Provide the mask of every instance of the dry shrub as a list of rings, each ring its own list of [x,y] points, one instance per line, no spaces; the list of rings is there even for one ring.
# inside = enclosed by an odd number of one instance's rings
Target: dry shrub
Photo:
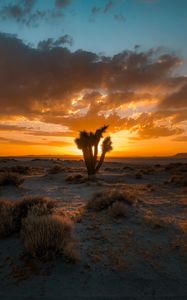
[[[180,227],[184,234],[185,233],[187,236],[187,221],[182,221],[184,222],[180,222]]]
[[[143,174],[141,172],[137,172],[135,175],[135,178],[138,179],[142,179],[143,178]]]
[[[64,217],[55,215],[41,216],[36,216],[31,213],[23,220],[23,224],[22,235],[26,252],[32,256],[37,258],[44,259],[51,259],[63,255],[69,259],[69,260],[74,261],[77,259],[77,254],[73,246],[72,231],[73,233],[73,226],[72,222],[68,219]]]
[[[29,166],[25,166],[15,165],[17,166],[12,166],[11,169],[12,172],[18,173],[24,175],[29,175],[31,172],[31,168]]]
[[[122,202],[129,205],[133,205],[137,200],[134,194],[133,194],[129,191],[119,191],[115,189],[111,189],[113,190],[106,190],[100,193],[95,194],[91,200],[87,203],[87,209],[93,210],[96,211],[100,211],[109,207],[115,202]]]
[[[0,200],[0,237],[4,237],[8,236],[14,232],[16,231],[16,221],[15,208],[14,203],[8,200]]]
[[[141,169],[141,173],[146,175],[153,174],[155,172],[155,168],[153,167],[146,167],[143,169]]]
[[[127,206],[122,202],[116,201],[118,202],[114,202],[110,208],[109,206],[109,211],[111,216],[114,218],[118,218],[127,216]]]
[[[48,174],[57,174],[63,171],[63,168],[59,165],[55,165],[48,170]]]
[[[171,242],[171,247],[173,250],[177,250],[177,251],[179,254],[180,255],[186,258],[187,248],[187,239],[179,237],[175,239]]]
[[[17,218],[18,228],[19,226],[20,228],[22,219],[26,217],[27,216],[29,212],[38,216],[51,214],[53,210],[56,206],[56,202],[42,196],[29,196],[25,197],[21,200],[17,202],[16,202],[15,206],[16,206]]]
[[[172,175],[167,182],[168,183],[170,183],[181,186],[187,186],[187,177],[185,176],[183,175],[185,174],[180,175],[182,174],[178,174],[176,175]]]
[[[23,166],[17,165],[15,166],[8,167],[6,166],[7,167],[2,167],[0,170],[0,172],[11,172],[20,174],[25,175],[27,175],[31,173],[31,168],[27,166]]]
[[[165,169],[166,171],[170,171],[179,169],[183,164],[181,163],[171,163],[167,165],[166,164]]]
[[[85,179],[83,175],[79,173],[75,173],[77,174],[71,174],[67,176],[66,176],[65,180],[68,182],[76,183],[80,183],[86,181],[83,179]]]
[[[2,172],[4,173],[0,174],[0,184],[1,186],[8,185],[13,185],[18,186],[24,182],[23,176],[22,178],[20,175],[20,174],[13,172]]]
[[[154,229],[159,229],[164,227],[164,221],[157,216],[151,211],[146,211],[146,212],[143,217],[145,224],[146,224],[150,227]]]
[[[115,199],[112,199],[108,193],[107,195],[103,192],[102,192],[94,195],[91,200],[88,201],[87,205],[87,209],[95,211],[100,211],[104,209],[106,209],[113,204],[114,200]]]
[[[8,200],[1,200],[0,203],[0,236],[6,236],[10,235],[10,234],[20,230],[22,222],[23,217],[24,218],[30,213],[37,216],[48,215],[52,213],[52,211],[56,204],[54,201],[48,199],[41,196],[34,196],[36,197],[30,196],[32,197],[26,197],[19,201],[13,202],[12,202]]]

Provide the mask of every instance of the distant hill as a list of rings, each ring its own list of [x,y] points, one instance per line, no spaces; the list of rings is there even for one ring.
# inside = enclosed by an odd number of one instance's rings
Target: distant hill
[[[187,158],[187,153],[177,153],[177,154],[172,157],[176,158]]]

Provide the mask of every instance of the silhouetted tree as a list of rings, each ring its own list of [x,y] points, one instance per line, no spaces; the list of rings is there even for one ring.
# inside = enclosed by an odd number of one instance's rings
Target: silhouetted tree
[[[109,136],[105,138],[104,139],[102,143],[102,151],[99,161],[98,158],[98,149],[100,141],[103,137],[103,133],[107,130],[108,126],[104,125],[104,126],[96,130],[95,133],[91,132],[84,131],[80,131],[79,136],[79,137],[75,139],[75,142],[78,148],[82,150],[83,154],[83,156],[87,170],[88,176],[90,176],[94,175],[98,172],[104,161],[106,153],[112,150],[112,142],[110,136]]]

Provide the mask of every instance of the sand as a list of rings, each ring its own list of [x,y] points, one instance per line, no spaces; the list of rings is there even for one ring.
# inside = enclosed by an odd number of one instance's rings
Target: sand
[[[6,159],[0,161],[0,169],[16,166],[27,166],[32,169],[30,173],[23,175],[25,180],[20,187],[6,186],[0,187],[0,199],[8,199],[16,201],[27,195],[41,195],[57,201],[59,211],[63,211],[75,221],[75,236],[77,243],[77,248],[80,253],[80,261],[75,264],[68,263],[62,257],[50,262],[42,262],[26,258],[24,254],[22,242],[18,233],[8,238],[0,240],[0,299],[112,299],[187,299],[187,224],[187,186],[185,182],[175,180],[177,176],[187,177],[187,166],[186,161],[170,163],[139,163],[106,162],[95,181],[78,180],[72,181],[65,180],[71,174],[79,174],[86,177],[86,172],[82,161],[67,161],[51,159],[43,159],[11,160]],[[137,205],[128,208],[128,213],[126,217],[118,219],[112,218],[108,211],[96,212],[83,212],[86,204],[95,193],[109,190],[132,191],[138,200]],[[56,174],[50,174],[51,168],[57,165],[63,169]]]

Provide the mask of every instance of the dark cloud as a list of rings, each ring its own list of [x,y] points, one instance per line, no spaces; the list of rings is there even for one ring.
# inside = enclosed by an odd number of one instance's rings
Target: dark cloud
[[[179,108],[177,109],[182,109],[186,108],[187,110],[187,77],[186,79],[186,84],[181,87],[177,92],[172,93],[165,97],[161,103],[160,102],[160,107],[165,108],[170,108],[174,109]]]
[[[115,1],[109,0],[109,2],[108,0],[105,6],[103,11],[105,15],[106,14],[111,11],[115,3]]]
[[[91,10],[91,16],[89,20],[90,21],[95,21],[95,18],[97,14],[101,12],[102,14],[106,15],[110,13],[112,11],[121,3],[123,3],[123,1],[121,0],[108,0],[103,7],[101,6],[93,6]],[[125,15],[124,17],[123,13],[115,13],[113,16],[115,20],[121,22],[125,22]]]
[[[45,5],[43,9],[38,9],[36,3],[37,5],[37,0],[18,0],[14,2],[10,1],[9,1],[7,5],[2,6],[1,10],[0,11],[0,18],[4,20],[12,20],[23,25],[30,26],[39,26],[40,22],[43,21],[47,21],[53,19],[61,18],[64,16],[63,12],[58,9],[67,7],[70,3],[70,0],[53,0],[54,5],[55,6],[50,9],[45,9]]]
[[[69,5],[71,1],[69,0],[56,0],[55,3],[56,6],[60,8],[63,8]]]
[[[67,34],[62,36],[57,39],[49,38],[46,40],[40,41],[38,44],[38,49],[46,51],[44,50],[51,50],[52,48],[64,46],[62,45],[66,44],[70,46],[74,45],[73,44],[73,38]]]
[[[32,12],[33,8],[36,3],[36,0],[20,0],[15,3],[15,4],[11,2],[7,5],[3,6],[3,7],[0,12],[1,17],[4,19],[8,18],[16,20],[17,22],[21,22],[25,21],[25,17],[29,16]]]
[[[181,60],[173,54],[164,54],[158,49],[144,52],[130,51],[125,51],[111,57],[98,55],[95,53],[82,50],[72,52],[66,48],[58,47],[69,41],[69,36],[64,36],[57,40],[51,39],[42,42],[37,49],[25,44],[15,36],[1,33],[0,38],[0,115],[2,119],[7,117],[23,116],[31,120],[38,120],[68,126],[72,132],[88,125],[94,128],[103,124],[111,124],[111,131],[126,129],[133,130],[142,138],[147,138],[181,133],[181,129],[177,127],[177,124],[186,120],[187,114],[186,110],[172,112],[165,108],[152,114],[152,120],[146,115],[136,118],[130,118],[119,116],[117,111],[121,106],[146,100],[148,105],[154,97],[162,99],[162,104],[175,90],[180,90],[186,78],[171,75]],[[173,126],[158,125],[157,120],[172,117]],[[181,95],[185,94],[184,86]]]
[[[125,16],[121,13],[120,14],[116,14],[114,15],[114,19],[120,22],[125,22],[126,20]]]
[[[101,7],[95,6],[93,6],[91,10],[91,15],[89,19],[89,22],[94,22],[95,20],[96,15],[100,12],[101,12],[102,8],[101,10]]]
[[[141,124],[137,127],[139,127],[137,131],[138,136],[130,139],[138,140],[155,138],[172,136],[173,135],[178,135],[183,133],[184,131],[183,129],[179,128],[168,128],[168,127],[163,125],[159,126],[157,126],[153,124],[152,126],[148,125],[146,126],[142,126]]]
[[[94,15],[98,14],[101,10],[101,8],[96,6],[93,6],[91,10],[92,15]]]

